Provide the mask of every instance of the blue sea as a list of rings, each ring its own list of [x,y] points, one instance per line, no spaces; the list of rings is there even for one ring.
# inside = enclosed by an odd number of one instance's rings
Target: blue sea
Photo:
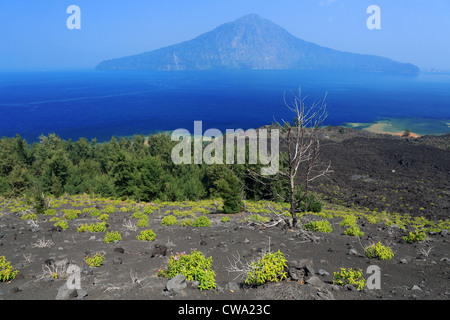
[[[363,129],[378,121],[388,121],[394,130],[408,129],[421,135],[428,134],[438,135],[450,133],[450,75],[434,74],[405,75],[374,73],[338,73],[311,71],[254,70],[238,71],[186,71],[182,72],[146,71],[94,71],[0,73],[0,136],[14,136],[18,133],[29,142],[37,141],[41,134],[57,133],[61,138],[76,140],[82,137],[99,141],[110,140],[112,136],[131,136],[185,128],[193,132],[193,121],[203,121],[203,129],[216,128],[220,130],[256,128],[277,121],[293,119],[294,115],[284,106],[283,95],[289,96],[291,91],[297,92],[300,86],[306,105],[322,99],[326,94],[328,116],[324,125],[350,125]]]

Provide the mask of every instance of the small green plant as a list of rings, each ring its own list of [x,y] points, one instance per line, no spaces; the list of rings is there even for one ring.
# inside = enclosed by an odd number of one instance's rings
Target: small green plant
[[[211,269],[212,261],[212,257],[207,258],[199,251],[194,250],[188,256],[185,252],[173,254],[172,253],[169,259],[167,269],[160,269],[158,272],[158,276],[162,276],[168,278],[172,278],[179,274],[183,274],[188,281],[198,281],[200,290],[216,288],[215,277],[215,272]]]
[[[226,222],[230,221],[230,217],[228,216],[223,216],[220,221],[225,223]]]
[[[85,259],[86,263],[90,266],[96,267],[100,267],[102,263],[104,260],[104,255],[99,254],[101,253],[97,253],[92,257],[86,256]]]
[[[61,221],[57,221],[54,225],[55,227],[59,227],[58,226],[65,230],[66,229],[68,229],[68,225],[67,221],[63,220],[59,220]]]
[[[363,277],[363,275],[362,270],[355,270],[351,268],[345,269],[347,268],[340,268],[342,269],[338,272],[334,272],[334,276],[335,280],[334,279],[333,284],[341,285],[344,286],[348,284],[355,286],[358,290],[362,290],[366,284],[366,280]]]
[[[140,233],[141,234],[136,237],[138,240],[145,241],[153,241],[155,239],[156,235],[152,229],[148,229],[140,232]]]
[[[37,215],[34,213],[31,212],[29,213],[22,215],[21,219],[24,220],[37,220]]]
[[[98,219],[103,221],[107,221],[109,219],[109,215],[107,214],[102,214],[98,216]]]
[[[15,270],[10,264],[10,262],[6,261],[6,260],[5,256],[0,256],[0,282],[4,282],[13,280],[16,276],[18,274],[18,270]]]
[[[186,218],[182,220],[181,221],[181,225],[184,226],[192,226],[194,222],[194,220],[192,219]]]
[[[84,224],[77,228],[77,231],[80,232],[88,232],[86,231],[93,232],[105,232],[106,230],[106,223],[104,222],[101,222],[93,224],[90,225]]]
[[[303,227],[305,230],[312,231],[316,231],[321,232],[328,233],[332,232],[332,228],[328,220],[320,220],[318,221],[310,221],[310,222],[303,225]]]
[[[287,274],[286,270],[287,266],[287,261],[285,258],[283,253],[278,250],[277,252],[269,253],[264,253],[261,258],[257,260],[250,263],[250,271],[248,271],[245,282],[247,284],[254,284],[259,285],[263,284],[268,281],[273,282],[278,282],[278,280],[282,280],[287,278]]]
[[[110,243],[116,241],[121,241],[122,239],[121,234],[117,231],[110,231],[112,232],[107,232],[106,237],[105,235],[104,242],[106,243]]]
[[[243,222],[248,222],[257,224],[260,223],[266,223],[270,221],[270,219],[269,217],[265,217],[258,214],[252,214],[244,219]]]
[[[62,212],[64,213],[63,218],[63,219],[70,220],[74,220],[74,219],[78,218],[78,214],[82,212],[80,210],[68,209],[63,209]]]
[[[381,260],[390,260],[393,258],[394,254],[391,248],[385,246],[380,243],[382,242],[377,242],[379,243],[373,244],[365,248],[364,253],[367,258],[377,258]]]
[[[104,210],[105,213],[110,214],[114,213],[116,210],[116,208],[112,205],[108,205]]]
[[[144,216],[146,217],[141,219],[137,222],[136,226],[139,227],[144,227],[144,228],[148,227],[149,223],[147,216]]]
[[[57,211],[54,209],[47,209],[44,214],[45,215],[53,216],[57,214]]]
[[[359,227],[357,226],[351,226],[344,231],[344,235],[354,236],[358,237],[362,237],[364,234],[364,232],[360,231]]]
[[[196,218],[192,225],[194,227],[207,227],[211,225],[211,221],[205,216],[198,216],[200,217]]]
[[[357,222],[357,218],[355,216],[351,215],[347,216],[346,215],[342,221],[341,220],[340,226],[344,227],[345,226],[356,226]]]
[[[409,231],[408,235],[403,237],[403,239],[406,241],[404,242],[410,243],[422,241],[426,239],[426,233],[423,231],[422,231],[416,230],[418,231],[410,232]]]
[[[167,216],[166,216],[162,219],[161,224],[167,226],[174,225],[178,224],[178,222],[175,216],[171,215]]]

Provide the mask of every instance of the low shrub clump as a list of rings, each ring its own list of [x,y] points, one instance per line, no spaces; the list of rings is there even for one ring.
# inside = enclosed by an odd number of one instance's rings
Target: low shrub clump
[[[192,225],[194,227],[207,227],[211,225],[211,221],[205,216],[198,216],[200,217],[196,218]]]
[[[90,266],[96,267],[100,267],[102,263],[104,260],[104,255],[102,255],[98,253],[97,253],[92,257],[86,256],[85,259],[86,263]]]
[[[414,232],[409,232],[408,235],[403,237],[403,240],[408,243],[412,243],[422,241],[426,239],[426,233],[423,231],[416,231]]]
[[[394,254],[391,248],[385,246],[380,243],[382,242],[377,242],[379,243],[373,244],[365,248],[364,253],[367,258],[377,258],[381,260],[390,260],[393,258]]]
[[[166,216],[162,219],[161,224],[167,226],[174,225],[178,224],[178,222],[175,216],[171,215],[167,216]]]
[[[215,277],[215,272],[211,269],[212,261],[212,257],[206,258],[204,256],[201,252],[195,250],[188,255],[184,252],[175,254],[170,256],[167,269],[160,269],[158,272],[158,276],[162,276],[168,278],[172,278],[179,274],[183,274],[188,281],[198,281],[200,290],[216,288]]]
[[[112,232],[107,232],[106,237],[105,235],[104,242],[106,243],[110,243],[116,241],[121,241],[122,239],[121,234],[117,231],[110,231]]]
[[[332,228],[328,220],[321,220],[319,221],[310,221],[310,222],[303,225],[303,227],[305,230],[312,231],[316,231],[321,232],[328,233],[332,232]]]
[[[153,241],[155,239],[156,235],[152,229],[148,229],[140,232],[140,235],[137,236],[137,239],[143,241]]]
[[[277,252],[269,253],[264,253],[261,258],[256,261],[250,262],[250,271],[248,271],[247,276],[245,282],[247,284],[254,284],[259,285],[263,284],[268,281],[273,282],[278,282],[278,280],[282,280],[287,278],[287,273],[285,269],[287,268],[287,261],[285,258],[283,253],[278,250]]]
[[[85,224],[84,224],[77,228],[77,231],[80,232],[88,232],[86,231],[93,232],[105,232],[106,230],[106,223],[104,222],[100,222],[102,223],[97,223],[89,225]]]
[[[341,285],[344,286],[348,284],[355,286],[358,290],[362,290],[366,284],[366,280],[363,277],[363,275],[362,270],[355,270],[351,268],[347,269],[342,267],[340,272],[334,272],[334,275],[335,279],[333,282],[333,284]]]
[[[359,227],[357,226],[351,226],[344,231],[344,235],[354,236],[358,237],[362,237],[364,234],[364,232],[360,231]]]
[[[5,256],[0,256],[0,282],[4,282],[13,280],[16,276],[18,274],[18,270],[15,270],[10,264],[10,262],[6,261],[6,260]]]

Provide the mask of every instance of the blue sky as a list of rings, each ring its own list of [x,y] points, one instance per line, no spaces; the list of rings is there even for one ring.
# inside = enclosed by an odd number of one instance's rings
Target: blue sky
[[[380,55],[400,61],[413,63],[424,69],[432,67],[450,71],[450,1],[446,0],[275,0],[75,0],[0,0],[0,70],[53,70],[86,69],[93,68],[102,60],[140,53],[191,39],[224,23],[232,21],[246,14],[255,13],[280,25],[299,38],[335,49],[359,53]],[[81,10],[81,30],[69,30],[66,26],[67,15],[66,10],[69,5],[78,5]],[[381,8],[381,30],[369,30],[366,26],[366,21],[369,16],[366,12],[367,7],[374,4]]]

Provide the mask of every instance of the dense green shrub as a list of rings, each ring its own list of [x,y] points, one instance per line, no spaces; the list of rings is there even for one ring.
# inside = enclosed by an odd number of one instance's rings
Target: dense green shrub
[[[362,290],[366,284],[366,281],[363,276],[362,270],[355,270],[352,268],[340,268],[342,269],[338,272],[334,272],[334,276],[335,280],[334,279],[333,284],[341,285],[344,286],[348,284],[355,286],[358,290]]]
[[[5,256],[0,256],[0,282],[4,282],[13,280],[16,276],[18,274],[18,270],[15,270],[10,264],[10,262],[6,261],[6,260]]]
[[[391,248],[385,246],[379,242],[375,244],[373,244],[365,248],[364,253],[367,258],[377,258],[381,260],[390,260],[393,258],[394,254]]]
[[[250,263],[250,271],[247,273],[245,281],[246,284],[253,284],[260,285],[266,282],[277,282],[287,278],[287,274],[286,270],[287,266],[287,261],[282,253],[278,250],[277,252],[269,253],[264,253],[261,258],[257,260]]]
[[[121,241],[122,239],[122,238],[121,234],[117,231],[110,231],[112,232],[107,232],[106,237],[105,235],[104,241],[105,243],[109,243],[117,241]]]
[[[212,261],[212,257],[206,258],[204,256],[201,252],[194,250],[188,255],[184,252],[173,255],[172,253],[169,259],[167,269],[161,269],[158,271],[158,275],[168,278],[172,278],[179,274],[183,274],[188,281],[198,281],[200,290],[216,288],[215,277],[215,272],[211,269]]]
[[[200,217],[196,218],[192,225],[194,227],[207,227],[211,225],[211,221],[205,216],[198,216]]]
[[[322,220],[318,221],[311,221],[303,225],[303,227],[305,230],[312,231],[316,231],[321,232],[328,233],[332,232],[332,228],[328,220]]]
[[[155,239],[156,235],[152,229],[148,229],[140,232],[140,235],[137,236],[137,239],[143,241],[153,241]]]
[[[174,225],[178,224],[178,222],[175,216],[171,215],[167,216],[166,216],[162,219],[161,224],[167,226]]]

